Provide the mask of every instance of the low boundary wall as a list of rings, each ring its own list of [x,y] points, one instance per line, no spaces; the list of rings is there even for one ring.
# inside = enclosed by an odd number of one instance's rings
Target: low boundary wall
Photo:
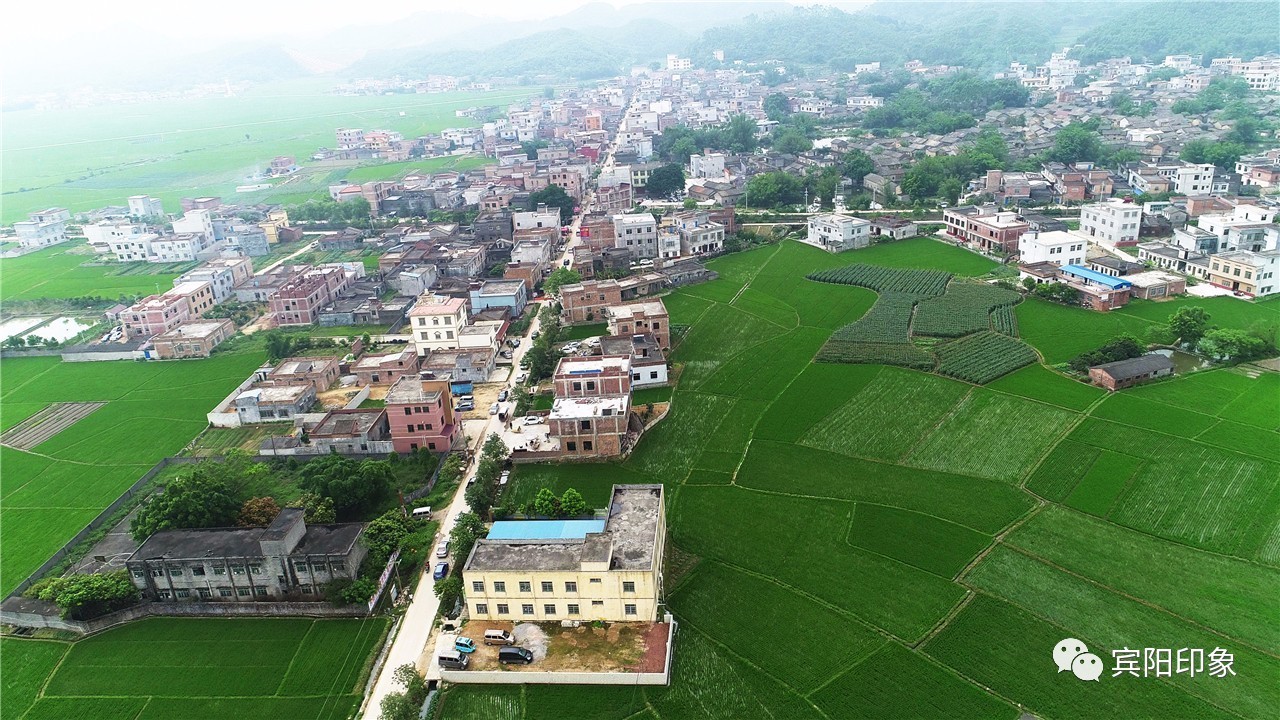
[[[37,613],[0,610],[0,623],[33,628],[49,628],[91,634],[143,618],[156,616],[177,617],[364,617],[370,615],[363,606],[336,607],[328,603],[255,602],[241,603],[220,603],[198,602],[176,603],[154,603],[150,602],[130,607],[89,621],[78,621]]]

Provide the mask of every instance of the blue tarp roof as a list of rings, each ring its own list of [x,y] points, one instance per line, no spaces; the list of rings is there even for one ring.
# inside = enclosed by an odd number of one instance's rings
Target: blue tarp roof
[[[606,519],[597,520],[546,520],[500,521],[495,522],[487,536],[488,539],[504,540],[525,539],[581,539],[590,533],[601,532],[605,529]]]
[[[1062,272],[1068,274],[1093,282],[1103,285],[1113,290],[1122,288],[1131,287],[1132,283],[1123,279],[1103,274],[1078,265],[1066,265],[1061,268]]]

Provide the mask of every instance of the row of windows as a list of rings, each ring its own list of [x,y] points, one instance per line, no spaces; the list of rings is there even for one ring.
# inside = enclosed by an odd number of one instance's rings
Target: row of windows
[[[543,604],[543,614],[547,617],[555,616],[558,612],[556,603]],[[575,603],[567,603],[565,613],[569,616],[580,616],[580,605]],[[510,606],[504,603],[498,603],[495,607],[497,615],[510,615]],[[485,615],[489,613],[488,603],[476,603],[475,608],[476,615]],[[527,616],[534,616],[534,604],[521,604],[521,614]],[[634,616],[638,614],[636,604],[624,604],[624,614],[628,616]],[[591,603],[592,607],[603,607],[603,601],[596,600]]]
[[[229,597],[238,596],[245,597],[253,595],[262,596],[267,596],[267,587],[244,588],[218,587],[217,590],[219,597]],[[191,590],[179,589],[175,591],[163,590],[156,591],[159,599],[186,599],[191,597]],[[213,595],[212,590],[205,588],[200,588],[196,590],[200,599],[210,599]],[[302,591],[308,595],[313,592],[312,588],[306,586]]]
[[[197,577],[202,577],[210,574],[204,565],[196,565],[188,568],[179,566],[157,567],[150,568],[150,576],[157,578],[166,577],[166,571],[169,577],[183,577],[188,569],[191,575]],[[310,572],[308,571],[339,573],[345,572],[345,568],[339,563],[312,562],[309,566],[306,561],[294,560],[294,569],[300,572]],[[263,567],[259,564],[249,564],[246,568],[248,572],[253,575],[263,575]],[[245,565],[230,565],[232,575],[246,575],[246,569]],[[218,576],[227,576],[227,566],[213,566],[211,575]],[[135,569],[132,573],[135,578],[144,578],[147,574],[145,570]]]
[[[659,376],[659,371],[650,371],[650,379],[656,380]],[[633,381],[637,381],[641,380],[641,373],[633,373]]]
[[[406,406],[404,409],[404,414],[407,415],[433,412],[432,411],[432,407],[426,406]],[[442,405],[442,401],[438,400],[434,404],[437,409]]]
[[[540,581],[540,590],[544,593],[555,592],[554,581]],[[532,581],[518,581],[519,593],[532,593]],[[574,581],[564,581],[565,593],[578,593],[578,583]],[[622,591],[626,593],[635,593],[635,585],[634,581],[622,581]],[[506,592],[506,581],[493,581],[493,592],[502,593]],[[485,593],[485,585],[483,581],[472,581],[472,591],[476,593]],[[598,578],[589,578],[589,584],[601,584],[602,580]]]

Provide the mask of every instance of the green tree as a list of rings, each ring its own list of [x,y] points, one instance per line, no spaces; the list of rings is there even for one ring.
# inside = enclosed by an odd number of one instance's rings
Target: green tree
[[[129,577],[128,570],[89,574],[76,574],[60,577],[46,578],[34,584],[25,592],[26,596],[53,603],[61,609],[63,617],[81,620],[94,618],[132,604],[138,600],[139,594]]]
[[[374,559],[373,564],[381,565],[391,556],[410,532],[410,522],[400,508],[395,508],[375,518],[367,524],[361,537],[364,544],[369,549],[369,556]]]
[[[784,93],[771,93],[763,100],[763,109],[768,119],[777,122],[783,122],[787,117],[791,115],[790,102],[788,96]]]
[[[544,486],[540,488],[533,502],[533,507],[535,514],[547,517],[554,517],[558,515],[559,505],[559,500],[554,494],[550,488]]]
[[[194,473],[176,478],[160,494],[151,496],[140,507],[131,524],[131,533],[134,539],[141,542],[156,532],[168,529],[223,527],[235,524],[241,504],[225,481]]]
[[[509,453],[509,449],[504,442],[499,434],[495,433],[491,433],[487,438],[482,448],[482,454],[489,457],[501,460],[506,458]]]
[[[451,453],[445,458],[438,476],[438,481],[447,484],[453,484],[460,481],[466,468],[462,456],[457,453]]]
[[[672,163],[659,167],[651,172],[646,182],[646,192],[652,197],[662,197],[677,192],[682,192],[685,187],[685,177],[682,165]]]
[[[938,196],[944,199],[952,206],[956,205],[963,188],[960,180],[954,177],[950,177],[943,181],[938,188]]]
[[[434,583],[433,592],[440,599],[439,606],[442,611],[447,613],[451,611],[463,594],[463,585],[460,573],[453,572],[448,576]]]
[[[586,514],[587,510],[587,505],[581,494],[575,488],[567,488],[562,495],[559,501],[560,510],[563,515],[569,517],[578,517]]]
[[[874,161],[863,150],[856,149],[846,152],[840,159],[840,171],[841,175],[851,180],[855,187],[861,187],[864,177],[874,171]]]
[[[784,172],[768,172],[755,175],[749,181],[747,187],[747,194],[753,204],[759,207],[771,207],[775,208],[787,205],[794,205],[803,201],[803,185],[797,177]]]
[[[269,362],[276,362],[290,356],[292,349],[292,339],[278,331],[271,331],[266,334],[266,346],[267,358]]]
[[[243,527],[261,527],[269,525],[282,510],[271,496],[250,498],[242,506],[236,523]]]
[[[1104,152],[1104,147],[1095,129],[1083,123],[1073,122],[1061,129],[1055,137],[1054,146],[1049,150],[1048,155],[1050,159],[1064,163],[1072,163],[1082,161],[1095,161],[1100,160]]]
[[[1199,352],[1214,358],[1231,362],[1241,362],[1264,357],[1275,349],[1268,347],[1264,340],[1242,330],[1226,328],[1220,328],[1207,331],[1197,345]]]
[[[476,481],[467,487],[464,494],[465,499],[472,512],[487,518],[495,500],[494,493],[494,482],[487,478],[480,477],[479,472]]]
[[[682,166],[688,162],[691,156],[700,152],[700,150],[694,140],[688,137],[683,137],[674,141],[671,146],[669,151],[664,155],[673,162],[678,163]]]
[[[745,153],[754,150],[758,145],[756,137],[757,125],[754,119],[744,114],[735,114],[730,116],[726,131],[729,151],[736,153]]]
[[[773,149],[780,153],[787,154],[799,154],[810,150],[813,145],[812,141],[799,130],[790,127],[782,130],[773,141]]]
[[[459,515],[450,534],[450,546],[455,558],[464,558],[468,557],[476,541],[484,536],[486,531],[484,522],[479,515],[472,512],[466,512]]]
[[[391,465],[385,461],[366,460],[358,462],[334,453],[309,462],[302,466],[299,475],[298,486],[304,491],[332,499],[335,508],[339,516],[354,517],[367,510],[389,495],[395,478]]]
[[[550,208],[554,207],[560,210],[560,223],[565,224],[572,218],[574,210],[577,205],[577,201],[566,193],[564,189],[557,185],[550,185],[545,188],[531,193],[529,201],[531,207],[535,208],[541,204],[545,204]]]
[[[1170,331],[1184,343],[1193,347],[1197,344],[1209,329],[1210,314],[1201,306],[1188,306],[1177,309],[1170,317],[1168,323]]]
[[[290,507],[300,507],[304,509],[304,521],[309,524],[323,524],[336,522],[336,511],[331,498],[323,497],[315,493],[305,493]]]
[[[682,207],[686,210],[695,210],[698,206],[698,201],[691,197],[686,197],[682,203]]]
[[[548,294],[557,295],[561,287],[579,282],[583,279],[581,275],[578,271],[565,267],[561,267],[554,270],[543,282],[543,288]]]

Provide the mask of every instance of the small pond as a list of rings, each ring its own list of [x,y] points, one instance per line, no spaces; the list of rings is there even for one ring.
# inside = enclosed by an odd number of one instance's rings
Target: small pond
[[[1194,371],[1206,369],[1213,365],[1210,361],[1196,355],[1179,350],[1161,348],[1153,352],[1171,358],[1174,364],[1174,371],[1176,375],[1186,374]]]

